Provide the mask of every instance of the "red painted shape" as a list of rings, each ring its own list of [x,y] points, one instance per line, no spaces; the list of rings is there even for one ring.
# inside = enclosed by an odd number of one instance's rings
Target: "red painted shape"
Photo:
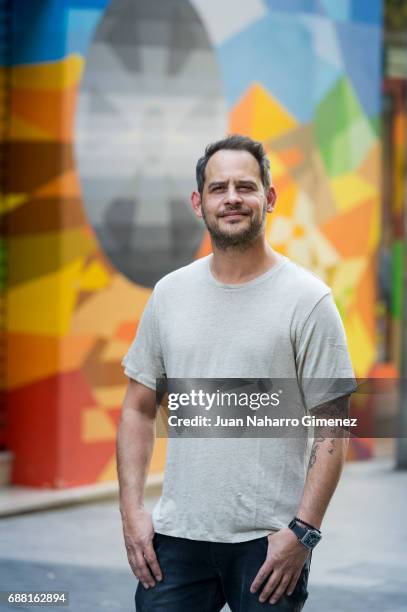
[[[115,441],[105,441],[87,442],[82,440],[82,414],[83,410],[97,404],[92,394],[92,390],[81,371],[77,371],[60,375],[60,408],[58,424],[60,444],[59,448],[60,464],[59,479],[55,485],[62,488],[90,484],[96,482],[100,474],[115,452]]]
[[[57,469],[57,412],[58,390],[58,377],[54,376],[19,388],[8,393],[7,402],[7,427],[6,432],[7,446],[14,454],[14,459],[12,475],[12,483],[17,484],[38,487],[52,487]]]
[[[20,388],[8,394],[7,403],[8,409],[6,438],[8,447],[15,455],[12,482],[20,485],[49,488],[62,488],[95,483],[106,465],[111,459],[115,451],[115,441],[99,442],[85,442],[82,438],[82,414],[85,409],[97,405],[91,389],[80,371],[71,371]],[[114,418],[112,409],[109,414]]]

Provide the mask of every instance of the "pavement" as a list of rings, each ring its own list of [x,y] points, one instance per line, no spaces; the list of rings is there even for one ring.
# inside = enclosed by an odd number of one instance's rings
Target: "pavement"
[[[368,461],[347,464],[340,482],[323,524],[323,539],[313,554],[309,586],[309,598],[304,610],[310,612],[407,612],[407,524],[406,518],[407,495],[407,472],[396,471],[390,458],[379,458]],[[128,565],[123,542],[121,523],[117,500],[106,500],[81,505],[45,510],[4,518],[0,522],[0,591],[68,590],[70,594],[70,606],[61,609],[83,612],[123,611],[134,612],[134,594],[137,583]],[[25,610],[44,609],[31,606],[0,604],[0,610]],[[152,509],[157,497],[152,495],[147,500],[148,507]]]

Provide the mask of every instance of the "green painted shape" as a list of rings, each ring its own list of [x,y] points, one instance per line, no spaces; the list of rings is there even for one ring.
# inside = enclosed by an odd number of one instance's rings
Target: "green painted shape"
[[[403,264],[404,250],[402,240],[396,240],[391,247],[391,253],[392,257],[391,262],[391,313],[394,318],[401,321],[403,302]]]
[[[374,117],[368,117],[368,120],[371,126],[371,127],[377,138],[381,139],[382,137],[382,119],[381,114],[379,114]]]
[[[350,83],[346,77],[341,77],[317,108],[315,117],[314,128],[315,138],[321,153],[328,175],[332,177],[349,172],[361,163],[376,139],[376,135],[357,98]]]

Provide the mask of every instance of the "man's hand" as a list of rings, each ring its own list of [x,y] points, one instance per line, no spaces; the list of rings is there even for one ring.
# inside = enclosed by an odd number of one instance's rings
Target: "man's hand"
[[[299,541],[293,532],[289,528],[285,528],[268,536],[268,545],[267,556],[265,561],[259,570],[251,586],[250,590],[253,594],[268,577],[270,577],[263,588],[259,598],[259,602],[264,602],[270,597],[270,603],[275,604],[284,593],[291,595],[294,590],[309,552]]]
[[[123,522],[123,530],[128,559],[130,565],[133,572],[146,588],[155,586],[154,576],[157,581],[162,581],[162,573],[154,550],[153,543],[154,530],[151,516],[152,515],[143,508],[126,512],[122,512]]]

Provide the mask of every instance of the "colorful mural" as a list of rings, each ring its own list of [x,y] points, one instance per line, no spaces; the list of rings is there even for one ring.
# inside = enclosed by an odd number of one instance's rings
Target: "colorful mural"
[[[7,443],[15,454],[14,483],[57,488],[116,479],[114,439],[126,382],[119,362],[129,346],[155,277],[165,272],[165,257],[154,267],[148,259],[152,251],[133,249],[139,224],[154,229],[163,210],[163,198],[155,210],[128,200],[131,189],[117,177],[110,201],[102,189],[89,190],[92,167],[78,171],[77,160],[86,165],[85,149],[73,145],[85,133],[83,123],[76,126],[79,94],[82,84],[95,105],[87,111],[100,116],[99,130],[114,130],[102,121],[120,111],[126,85],[134,99],[155,87],[148,75],[162,69],[163,54],[158,50],[147,59],[142,46],[149,46],[148,29],[139,30],[133,54],[129,48],[119,58],[130,74],[137,72],[137,62],[145,62],[138,90],[131,79],[122,80],[121,97],[99,95],[86,80],[86,61],[92,62],[92,42],[96,33],[113,45],[116,39],[104,17],[120,14],[126,5],[115,0],[58,0],[32,3],[16,0],[13,4],[13,49],[9,66],[3,61],[2,73],[12,75],[10,139],[5,144],[8,160],[8,187],[2,210],[8,230],[7,339]],[[222,125],[223,98],[228,119],[224,130],[245,133],[263,141],[269,151],[278,198],[276,213],[269,219],[268,234],[272,246],[315,271],[331,284],[343,317],[357,374],[365,377],[375,360],[375,263],[378,240],[380,143],[378,137],[380,109],[380,60],[381,4],[378,0],[337,2],[333,0],[253,0],[236,4],[236,0],[166,1],[167,6],[184,26],[173,30],[163,27],[162,16],[150,2],[150,35],[173,42],[156,44],[171,50],[173,79],[183,71],[185,93],[178,91],[178,105],[189,99],[188,78],[196,78],[196,70],[188,71],[189,53],[200,52],[207,76],[210,63],[219,102],[216,126]],[[172,245],[181,249],[174,256],[174,263],[208,253],[208,238],[198,230],[185,250],[178,246],[191,237],[171,232]],[[181,129],[189,114],[187,105],[178,116],[181,132],[175,123],[166,144],[192,151],[195,140],[193,120],[186,130]],[[109,250],[109,231],[119,239],[130,217],[135,231],[127,235],[130,255],[135,252],[140,261],[127,268],[114,246]],[[109,207],[124,191],[127,201],[113,207],[113,226],[108,215],[98,227],[98,200]],[[163,470],[165,440],[157,440],[151,471]],[[117,67],[113,61],[98,65],[108,86]],[[203,96],[191,116],[200,119],[212,105]],[[354,457],[367,455],[369,446],[360,441],[353,448]],[[140,132],[129,132],[129,146],[138,147]],[[193,36],[199,36],[200,46],[191,49]],[[155,110],[157,122],[161,118],[159,105]],[[215,76],[213,57],[220,70]],[[134,216],[132,206],[144,214]],[[106,229],[103,239],[98,228]]]

